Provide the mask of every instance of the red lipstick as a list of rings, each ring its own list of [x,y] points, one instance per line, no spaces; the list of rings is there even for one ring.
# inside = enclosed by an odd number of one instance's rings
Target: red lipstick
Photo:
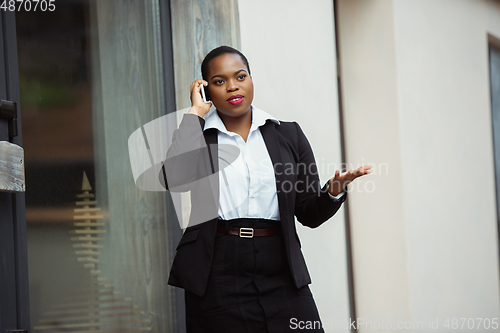
[[[227,100],[229,104],[235,105],[239,104],[243,101],[244,97],[244,96],[237,94],[232,96]]]

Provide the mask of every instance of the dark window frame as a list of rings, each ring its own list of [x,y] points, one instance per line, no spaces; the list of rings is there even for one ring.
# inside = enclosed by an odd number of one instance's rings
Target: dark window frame
[[[27,241],[25,207],[25,194],[0,192],[0,257],[7,258],[0,266],[0,332],[17,329],[22,330],[30,330],[29,298],[29,287],[27,253]],[[0,99],[17,102],[18,135],[9,139],[7,120],[0,118],[0,141],[9,141],[22,147],[22,138],[20,108],[20,99],[18,69],[15,12],[9,11],[0,11],[0,68]]]

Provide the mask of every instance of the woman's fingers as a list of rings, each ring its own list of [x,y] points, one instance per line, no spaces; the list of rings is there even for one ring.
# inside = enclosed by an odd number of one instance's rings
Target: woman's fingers
[[[356,169],[356,171],[354,173],[354,177],[356,178],[363,175],[371,173],[370,172],[371,167],[369,166],[363,166]]]
[[[212,102],[208,103],[205,103],[202,99],[201,92],[199,86],[201,84],[205,85],[203,86],[208,86],[208,82],[202,79],[198,79],[198,80],[193,81],[190,87],[190,95],[192,107],[196,107],[196,109],[200,111],[195,112],[200,115],[204,115],[209,112],[210,109],[212,105]]]
[[[197,85],[195,86],[199,86],[199,84],[203,83],[206,87],[208,84],[208,82],[202,79],[200,79],[193,81],[194,82],[190,85],[192,86]]]
[[[197,88],[199,91],[199,85],[202,84],[205,86],[208,86],[208,82],[204,80],[200,79],[199,80],[195,80],[191,85],[191,88]]]
[[[339,175],[337,174],[339,174],[338,169],[335,174],[335,179],[340,179],[338,180],[345,181],[349,180],[351,181],[359,177],[370,173],[371,166],[363,166],[361,167],[360,167],[355,170],[349,170]]]
[[[342,173],[338,170],[336,170],[333,176],[330,181],[330,193],[338,193],[344,189],[349,184],[355,179],[363,175],[369,174],[371,167],[369,166],[363,166],[353,170],[349,170]]]
[[[191,85],[191,92],[194,88],[198,88],[199,91],[199,85],[202,84],[205,86],[208,86],[208,82],[204,80],[200,79],[193,81],[193,83]]]
[[[193,82],[190,87],[190,91],[192,95],[193,91],[194,90],[199,93],[200,93],[200,90],[199,85],[202,84],[205,86],[208,86],[208,82],[204,80],[201,79],[193,81]]]
[[[209,85],[208,84],[208,82],[204,80],[200,79],[198,80],[196,80],[191,84],[190,89],[191,97],[193,94],[193,92],[200,94],[200,90],[199,85],[202,84],[205,86]]]

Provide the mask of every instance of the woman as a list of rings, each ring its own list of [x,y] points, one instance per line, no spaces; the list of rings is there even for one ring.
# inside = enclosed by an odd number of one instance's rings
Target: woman
[[[181,183],[190,184],[192,203],[191,226],[187,228],[177,248],[168,283],[185,289],[186,317],[187,332],[239,333],[244,332],[296,332],[299,321],[316,324],[307,332],[323,332],[315,303],[308,285],[311,281],[300,247],[300,241],[296,232],[294,214],[302,225],[316,228],[336,213],[346,198],[346,186],[356,178],[369,173],[369,165],[342,173],[337,170],[332,178],[321,188],[312,150],[298,123],[280,121],[253,105],[253,84],[247,59],[237,50],[223,45],[208,53],[202,64],[202,79],[194,81],[190,86],[192,106],[175,132],[163,173],[165,187],[172,189],[174,182],[185,191]],[[210,184],[198,182],[200,175],[216,174],[219,169],[216,193],[219,201],[214,200],[215,214],[207,209],[196,212],[196,208],[210,202]],[[236,160],[225,164],[220,152],[222,145],[236,145],[240,152]],[[201,140],[208,145],[218,144],[219,149],[195,150]],[[200,83],[204,85],[211,102],[203,103],[199,87]],[[212,103],[217,109],[205,121],[203,117],[208,113]],[[196,151],[196,154],[179,154],[187,151]],[[183,156],[177,160],[168,157]],[[201,219],[207,222],[192,223]],[[176,177],[165,177],[167,173]]]

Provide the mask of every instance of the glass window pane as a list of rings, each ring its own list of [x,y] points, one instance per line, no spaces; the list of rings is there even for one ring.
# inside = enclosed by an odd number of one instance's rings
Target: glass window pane
[[[36,332],[83,331],[129,331],[178,332],[176,288],[167,286],[168,275],[175,250],[173,237],[169,230],[179,225],[167,216],[174,216],[167,205],[166,192],[148,192],[139,190],[134,183],[128,155],[128,137],[140,126],[164,114],[164,93],[158,0],[132,1],[73,0],[56,2],[56,10],[52,12],[20,12],[16,14],[23,135],[25,152],[27,189],[26,193],[32,330]]]

